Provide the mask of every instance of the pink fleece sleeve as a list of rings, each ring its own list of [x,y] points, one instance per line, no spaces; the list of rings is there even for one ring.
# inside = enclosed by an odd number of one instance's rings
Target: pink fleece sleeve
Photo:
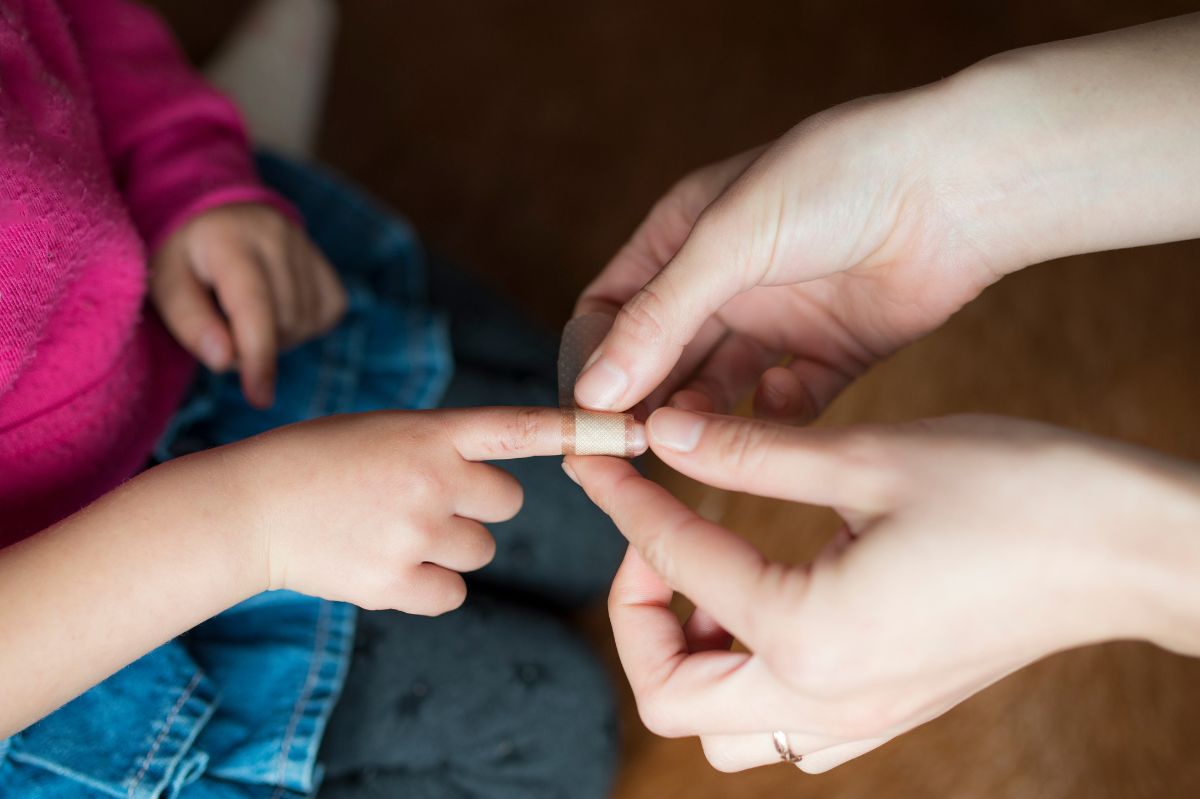
[[[89,77],[103,132],[105,149],[134,221],[152,253],[171,231],[197,214],[220,205],[242,202],[267,202],[296,220],[297,214],[286,202],[260,184],[255,172],[245,128],[234,104],[210,86],[192,69],[162,21],[150,10],[127,0],[59,0],[68,16]]]

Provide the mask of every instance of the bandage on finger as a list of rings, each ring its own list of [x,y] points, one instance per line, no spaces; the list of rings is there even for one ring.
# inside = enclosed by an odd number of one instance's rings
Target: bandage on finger
[[[572,319],[564,329],[559,350],[558,369],[559,402],[562,413],[563,454],[592,455],[609,455],[628,458],[641,454],[646,448],[644,428],[632,414],[594,411],[577,407],[574,396],[575,384],[585,364],[602,341],[613,323],[613,317],[600,313],[592,313]]]

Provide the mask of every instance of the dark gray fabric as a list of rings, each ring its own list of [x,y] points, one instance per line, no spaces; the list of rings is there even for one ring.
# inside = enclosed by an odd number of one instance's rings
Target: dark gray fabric
[[[495,562],[468,580],[471,594],[464,608],[433,620],[389,611],[361,613],[355,653],[342,698],[331,719],[320,755],[327,771],[319,799],[459,799],[592,799],[608,795],[616,759],[615,713],[611,687],[596,658],[562,618],[563,612],[604,595],[624,550],[624,542],[609,521],[561,471],[558,457],[501,463],[525,485],[526,506],[512,522],[490,526],[498,544]],[[430,270],[432,303],[449,314],[456,369],[444,406],[556,404],[555,337],[535,329],[497,297],[449,265],[434,262]]]

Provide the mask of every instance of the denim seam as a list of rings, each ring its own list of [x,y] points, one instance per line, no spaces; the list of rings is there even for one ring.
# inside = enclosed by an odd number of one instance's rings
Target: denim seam
[[[187,701],[198,686],[201,679],[201,674],[197,672],[177,700],[163,724],[163,726],[143,761],[140,769],[128,789],[126,796],[133,799],[137,789],[148,770],[156,753],[169,733],[172,726]]]
[[[272,795],[272,799],[279,799],[285,789],[290,750],[300,718],[304,713],[311,698],[312,692],[320,673],[323,660],[322,656],[329,630],[332,603],[322,600],[318,620],[317,633],[313,647],[313,655],[301,694],[295,704],[277,760],[276,790]]]
[[[85,774],[64,767],[60,763],[17,751],[9,752],[9,758],[12,762],[36,767],[87,786],[118,799],[125,799],[126,795],[114,789],[111,784],[97,780]]]

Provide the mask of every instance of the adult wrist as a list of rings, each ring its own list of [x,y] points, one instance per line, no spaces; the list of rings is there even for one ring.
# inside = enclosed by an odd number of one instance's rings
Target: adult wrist
[[[964,237],[986,255],[999,273],[1010,273],[1031,264],[1063,256],[1200,237],[1200,152],[1193,133],[1200,127],[1200,41],[1200,14],[1111,33],[1026,48],[989,58],[926,88],[934,106],[945,106],[931,135],[929,175]]]

